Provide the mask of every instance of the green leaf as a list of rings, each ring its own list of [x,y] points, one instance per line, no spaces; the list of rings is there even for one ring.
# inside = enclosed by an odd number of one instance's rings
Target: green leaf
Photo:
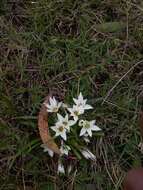
[[[97,28],[95,29],[101,32],[106,32],[104,33],[108,32],[112,32],[110,33],[115,32],[120,32],[125,29],[126,26],[125,23],[121,22],[108,22],[106,23],[101,24],[97,25],[96,26],[95,28]]]

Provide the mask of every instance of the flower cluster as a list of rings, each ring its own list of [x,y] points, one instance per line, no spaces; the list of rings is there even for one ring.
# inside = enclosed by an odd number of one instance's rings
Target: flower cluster
[[[73,99],[74,105],[70,106],[62,102],[58,102],[55,97],[51,97],[49,98],[49,102],[45,104],[48,113],[53,113],[54,119],[54,125],[49,127],[49,128],[55,137],[55,141],[56,139],[60,143],[60,147],[61,155],[68,156],[70,151],[71,156],[72,155],[76,153],[74,152],[77,152],[83,156],[84,158],[89,159],[95,161],[96,159],[95,155],[89,151],[89,150],[86,146],[90,141],[93,134],[93,132],[102,130],[96,125],[96,120],[90,120],[92,121],[87,120],[85,116],[85,112],[88,110],[93,109],[93,107],[87,103],[87,99],[84,99],[82,93],[80,93],[78,97]],[[53,157],[54,153],[53,151],[48,148],[44,145],[40,145],[44,148],[44,152],[48,152],[51,157]],[[64,173],[64,168],[60,161],[58,171]]]

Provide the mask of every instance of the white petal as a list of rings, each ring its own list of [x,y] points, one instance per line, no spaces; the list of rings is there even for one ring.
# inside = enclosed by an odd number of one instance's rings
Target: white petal
[[[53,98],[53,105],[56,106],[57,106],[58,103],[56,99],[55,98],[54,96]]]
[[[89,153],[88,155],[87,151],[83,150],[81,152],[83,156],[87,159],[89,159]]]
[[[62,135],[60,133],[56,131],[55,137]]]
[[[67,139],[66,132],[64,132],[60,134],[62,138],[66,141]]]
[[[54,101],[53,98],[50,97],[49,101],[51,105],[54,105]]]
[[[56,132],[58,131],[57,127],[56,126],[52,126],[51,129]]]
[[[58,113],[57,114],[57,115],[59,122],[62,122],[63,118],[64,120],[63,116]]]
[[[54,107],[49,104],[48,104],[46,105],[47,109],[52,109]]]
[[[90,120],[90,124],[91,126],[95,124],[96,120],[92,120],[91,122]]]
[[[53,110],[49,109],[47,109],[47,112],[53,112]]]
[[[69,126],[73,126],[76,122],[75,120],[69,120],[68,123]]]
[[[78,97],[79,101],[83,102],[81,101],[83,101],[83,97],[81,91]]]
[[[75,121],[75,124],[78,120],[78,116],[74,115],[73,117]]]
[[[71,114],[73,112],[73,108],[67,108],[67,109]]]
[[[87,130],[83,127],[80,132],[80,136],[84,135],[85,134]]]
[[[78,104],[78,100],[74,98],[73,99],[74,103],[77,104]]]
[[[86,104],[84,107],[84,109],[89,110],[89,109],[93,109],[94,108],[90,105]]]
[[[90,128],[94,131],[101,131],[101,130],[98,126],[94,125]]]
[[[86,151],[87,151],[89,155],[88,154],[89,159],[94,160],[92,161],[96,161],[96,156],[90,151],[88,150],[90,149],[86,149]]]
[[[63,164],[60,162],[58,165],[58,169],[57,173],[59,174],[60,173],[65,174],[65,170]]]
[[[53,102],[53,101],[51,97],[49,99],[50,104],[51,103]]]
[[[49,149],[49,151],[48,152],[51,157],[53,157],[54,153],[53,151]]]
[[[68,118],[69,118],[67,113],[64,119],[68,122]]]
[[[57,107],[60,108],[62,106],[62,102],[59,102]]]
[[[71,150],[70,146],[66,145],[66,148],[69,150]]]
[[[87,133],[88,133],[91,138],[92,136],[92,132],[90,127],[87,131]]]
[[[84,99],[83,102],[84,107],[85,106],[87,101],[87,99]]]
[[[50,149],[48,148],[46,144],[42,144],[41,147],[45,149],[42,151],[47,152],[48,152],[48,153],[52,158],[54,154],[54,152]]]

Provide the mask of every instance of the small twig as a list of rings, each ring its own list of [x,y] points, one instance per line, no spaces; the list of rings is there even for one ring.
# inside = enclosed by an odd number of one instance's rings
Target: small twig
[[[123,107],[118,106],[118,105],[113,103],[109,101],[106,101],[105,99],[105,103],[106,103],[115,107],[116,107],[121,110],[125,111],[129,113],[135,113],[135,111],[128,110]],[[136,115],[137,114],[141,112],[136,111]]]
[[[108,92],[103,101],[102,104],[103,106],[104,103],[108,98],[111,94],[112,92],[124,78],[132,71],[135,67],[141,63],[143,63],[143,60],[142,60],[138,62],[134,65],[121,77],[116,83]]]

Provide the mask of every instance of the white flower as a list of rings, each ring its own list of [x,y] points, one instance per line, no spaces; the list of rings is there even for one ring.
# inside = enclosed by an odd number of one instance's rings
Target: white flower
[[[88,151],[90,150],[86,148],[82,150],[81,151],[82,155],[87,159],[89,159],[93,161],[96,161],[96,156],[90,151]]]
[[[49,101],[49,103],[45,103],[46,109],[47,107],[47,112],[58,112],[58,111],[62,104],[62,102],[58,102],[55,98],[56,97],[51,98],[50,96]]]
[[[65,141],[67,138],[66,134],[67,130],[64,125],[58,122],[57,122],[55,126],[51,127],[52,130],[56,132],[55,136],[58,137],[56,136],[61,136]]]
[[[45,149],[42,151],[47,152],[48,152],[48,153],[52,158],[54,154],[54,152],[50,149],[48,148],[46,144],[42,144],[41,147]]]
[[[57,114],[58,119],[57,123],[60,125],[62,125],[69,131],[71,126],[75,124],[75,121],[73,120],[69,120],[69,117],[67,113],[65,117],[61,116],[63,115]]]
[[[68,156],[68,154],[71,149],[68,145],[62,143],[64,142],[62,141],[60,150],[62,155],[64,155],[64,154]]]
[[[62,173],[60,174],[65,174],[65,170],[63,164],[62,165],[61,161],[59,161],[58,166],[57,174],[58,172],[58,174]]]
[[[87,99],[83,99],[83,97],[81,91],[78,97],[78,99],[73,98],[73,99],[75,103],[78,107],[82,107],[83,111],[84,110],[94,109],[93,108],[91,105],[87,104],[86,105]]]
[[[86,121],[85,119],[85,123],[84,123],[82,128],[80,132],[80,136],[82,136],[87,133],[91,138],[92,135],[92,131],[100,131],[101,129],[97,126],[95,124],[95,120],[90,121]]]
[[[68,110],[70,113],[70,114],[74,119],[76,122],[78,120],[78,116],[84,113],[84,111],[83,107],[81,107],[74,105],[73,108],[68,108]]]

